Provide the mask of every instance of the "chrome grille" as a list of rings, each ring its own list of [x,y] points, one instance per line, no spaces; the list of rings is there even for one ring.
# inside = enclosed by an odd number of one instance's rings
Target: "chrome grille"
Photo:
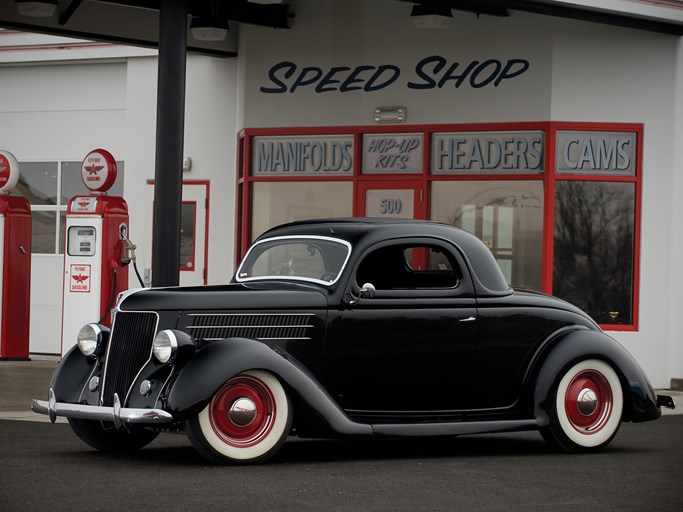
[[[129,389],[143,365],[149,360],[153,341],[156,332],[158,317],[156,313],[148,312],[118,312],[115,317],[108,348],[101,399],[102,405],[109,406],[113,405],[113,397],[116,392],[121,401],[125,400]]]
[[[186,326],[192,337],[208,340],[216,340],[233,337],[242,337],[262,340],[295,339],[307,340],[311,338],[311,331],[313,327],[314,314],[254,314],[190,314],[190,325]]]

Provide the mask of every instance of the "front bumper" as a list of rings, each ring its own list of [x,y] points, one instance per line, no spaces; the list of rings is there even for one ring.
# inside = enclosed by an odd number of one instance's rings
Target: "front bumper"
[[[136,408],[122,408],[118,395],[114,393],[114,405],[110,407],[58,402],[57,403],[53,389],[49,389],[49,401],[33,399],[31,409],[36,413],[48,415],[53,423],[58,416],[91,420],[112,422],[118,430],[125,425],[151,425],[168,423],[173,421],[173,416],[168,412],[158,409]]]

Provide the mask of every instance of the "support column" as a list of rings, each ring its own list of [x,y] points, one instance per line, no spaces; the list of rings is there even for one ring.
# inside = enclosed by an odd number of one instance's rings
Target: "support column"
[[[181,202],[182,198],[182,167],[184,132],[187,25],[187,0],[160,0],[158,77],[154,209],[152,264],[152,286],[174,286],[179,284],[180,236]]]

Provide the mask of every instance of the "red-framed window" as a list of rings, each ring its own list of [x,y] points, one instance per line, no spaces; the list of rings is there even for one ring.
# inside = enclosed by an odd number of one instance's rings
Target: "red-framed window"
[[[242,258],[252,240],[263,231],[279,223],[310,218],[373,215],[440,220],[472,231],[489,246],[509,282],[515,287],[535,289],[565,298],[588,312],[607,330],[637,330],[638,320],[641,165],[643,130],[642,124],[555,122],[518,123],[244,129],[239,136],[236,263]]]

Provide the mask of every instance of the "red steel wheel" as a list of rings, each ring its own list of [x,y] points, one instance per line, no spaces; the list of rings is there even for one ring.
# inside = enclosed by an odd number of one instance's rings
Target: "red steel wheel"
[[[225,443],[239,447],[248,447],[257,443],[270,432],[277,415],[274,398],[269,388],[260,380],[250,375],[239,375],[226,383],[214,396],[209,405],[209,417],[213,430]]]
[[[565,395],[565,402],[564,406],[569,421],[574,429],[581,433],[592,434],[600,431],[607,424],[612,412],[613,398],[612,390],[606,378],[600,373],[594,370],[585,370],[578,373],[570,382]]]
[[[283,387],[275,376],[265,371],[250,371],[239,374],[227,381],[215,394],[207,406],[194,418],[188,421],[186,425],[188,436],[199,453],[211,461],[218,463],[242,462],[242,463],[263,461],[276,452],[285,440],[291,428],[292,416],[290,404]]]
[[[551,421],[549,428],[552,439],[567,451],[594,451],[602,448],[608,444],[617,432],[620,425],[623,408],[623,393],[619,377],[609,364],[601,360],[589,359],[578,363],[566,372],[556,386]]]

